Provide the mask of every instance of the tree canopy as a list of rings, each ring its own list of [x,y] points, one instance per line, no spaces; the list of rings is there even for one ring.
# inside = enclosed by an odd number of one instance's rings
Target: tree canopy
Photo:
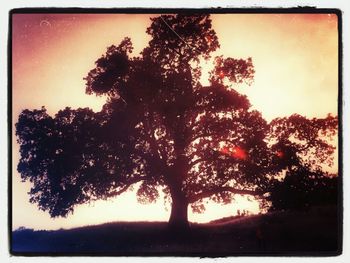
[[[209,85],[201,85],[201,61],[210,59],[212,53],[221,47],[208,14],[189,15],[177,14],[154,17],[146,31],[152,38],[139,56],[132,56],[132,40],[127,37],[118,45],[113,45],[96,61],[95,66],[86,76],[86,94],[107,95],[107,101],[99,113],[87,108],[72,109],[67,107],[53,116],[48,115],[45,108],[34,110],[25,110],[20,114],[16,129],[21,156],[18,168],[22,179],[31,181],[30,201],[37,204],[39,208],[49,212],[51,216],[66,216],[76,205],[99,199],[107,199],[121,194],[136,184],[140,186],[137,191],[138,199],[142,203],[152,202],[160,197],[160,190],[171,200],[172,208],[169,222],[174,225],[187,224],[187,209],[189,204],[194,211],[200,212],[204,210],[203,199],[208,198],[217,202],[230,203],[236,194],[254,196],[261,200],[267,200],[274,181],[283,181],[290,174],[308,174],[312,178],[329,176],[322,165],[332,165],[332,154],[335,148],[328,140],[337,133],[337,117],[331,116],[309,119],[297,114],[267,122],[259,111],[253,110],[247,97],[236,91],[235,86],[244,83],[252,85],[255,71],[252,58],[238,59],[219,56],[214,58],[214,65],[209,78]]]

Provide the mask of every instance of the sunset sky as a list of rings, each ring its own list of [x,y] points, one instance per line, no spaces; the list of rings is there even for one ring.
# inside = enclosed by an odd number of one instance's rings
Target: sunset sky
[[[217,33],[221,47],[215,54],[227,57],[242,58],[252,57],[256,72],[253,85],[238,87],[239,92],[247,94],[254,108],[259,110],[267,120],[296,113],[309,117],[325,117],[329,112],[337,116],[338,74],[338,46],[337,17],[332,14],[212,14],[213,26]],[[131,37],[134,47],[134,55],[138,55],[150,39],[145,31],[150,22],[150,15],[94,14],[15,14],[13,18],[12,53],[13,64],[12,73],[13,125],[17,122],[18,115],[24,109],[36,109],[45,106],[51,116],[68,105],[73,108],[86,107],[99,111],[106,99],[85,94],[85,83],[83,79],[94,66],[94,62],[105,52],[107,46],[118,43],[126,36]],[[13,126],[13,229],[22,226],[39,229],[57,229],[104,222],[130,220],[154,220],[167,221],[171,210],[165,211],[162,199],[154,205],[137,205],[135,192],[129,192],[111,201],[101,201],[76,207],[74,214],[65,218],[51,219],[48,213],[39,211],[36,206],[29,203],[29,183],[22,183],[16,169],[19,157]],[[246,209],[257,213],[258,205],[238,197],[232,205],[208,204],[207,211],[203,214],[189,214],[190,221],[204,222],[225,216],[235,215],[237,209]],[[210,70],[210,63],[203,65],[203,69]]]

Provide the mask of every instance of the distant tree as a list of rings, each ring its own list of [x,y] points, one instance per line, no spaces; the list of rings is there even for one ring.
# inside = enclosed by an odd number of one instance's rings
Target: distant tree
[[[126,38],[117,46],[111,45],[86,77],[86,93],[107,96],[107,100],[101,111],[96,113],[89,109],[77,109],[65,108],[52,117],[48,115],[45,108],[38,110],[25,110],[20,114],[16,129],[21,156],[18,168],[22,179],[31,181],[30,201],[53,216],[66,216],[76,205],[99,199],[107,199],[121,194],[134,185],[138,185],[137,196],[141,203],[153,202],[160,197],[160,190],[171,202],[170,227],[184,227],[188,225],[188,206],[198,213],[204,210],[203,199],[208,198],[217,202],[230,203],[236,195],[251,195],[264,201],[271,188],[270,182],[287,171],[300,168],[310,171],[317,169],[319,163],[330,162],[334,148],[323,138],[336,134],[337,118],[330,116],[326,118],[310,120],[298,115],[266,122],[260,112],[251,109],[247,97],[238,93],[234,86],[243,83],[252,84],[254,72],[252,59],[240,59],[216,57],[214,68],[210,73],[209,85],[203,86],[200,81],[201,71],[200,63],[202,59],[209,59],[211,53],[219,48],[219,42],[208,15],[177,15],[155,16],[146,32],[153,38],[139,56],[131,57],[132,45],[130,38]]]

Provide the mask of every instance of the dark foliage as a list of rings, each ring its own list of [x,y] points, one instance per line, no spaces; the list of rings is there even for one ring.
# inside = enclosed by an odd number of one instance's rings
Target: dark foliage
[[[276,181],[271,183],[272,185],[269,200],[273,204],[269,209],[273,211],[278,210],[303,210],[322,205],[336,205],[338,202],[338,188],[339,186],[338,177],[326,177],[321,173],[305,171],[292,171],[287,173],[287,174],[283,181]]]
[[[264,120],[260,112],[251,109],[247,97],[238,93],[232,86],[245,82],[249,84],[253,82],[254,68],[251,58],[240,59],[217,57],[207,86],[203,86],[200,81],[201,70],[200,60],[210,58],[211,53],[220,47],[209,15],[164,15],[153,18],[147,33],[153,37],[140,56],[131,57],[132,45],[130,38],[126,38],[117,46],[111,46],[103,56],[97,60],[95,68],[90,71],[85,79],[87,94],[107,95],[107,100],[101,112],[96,113],[88,109],[64,109],[52,117],[47,114],[45,108],[38,110],[25,110],[20,114],[16,129],[21,156],[18,168],[22,179],[31,181],[30,201],[37,204],[39,208],[49,212],[51,216],[63,216],[72,211],[75,205],[98,199],[106,199],[123,193],[132,185],[139,183],[137,194],[140,202],[153,202],[160,196],[159,191],[163,191],[167,199],[172,199],[170,222],[175,225],[187,225],[187,206],[200,213],[204,209],[203,198],[210,198],[217,202],[231,203],[235,194],[252,195],[263,200],[266,193],[270,191],[271,181],[282,173],[301,168],[308,173],[320,172],[320,163],[331,165],[334,147],[326,140],[327,136],[334,136],[337,130],[337,118],[332,116],[322,119],[310,119],[297,115],[286,118],[278,118],[269,123]]]

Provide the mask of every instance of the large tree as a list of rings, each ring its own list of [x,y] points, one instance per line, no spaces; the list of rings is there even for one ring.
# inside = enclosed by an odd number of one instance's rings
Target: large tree
[[[31,181],[30,201],[37,204],[39,208],[49,212],[51,216],[64,216],[73,210],[74,206],[94,200],[111,198],[126,192],[132,184],[138,186],[137,194],[140,202],[153,202],[160,196],[159,190],[172,202],[169,222],[171,226],[186,226],[188,206],[199,212],[204,210],[203,201],[207,197],[217,202],[230,202],[236,194],[251,195],[263,200],[269,195],[271,180],[283,180],[285,174],[291,171],[301,170],[326,176],[319,164],[327,162],[330,166],[334,149],[326,137],[335,135],[337,128],[337,118],[330,116],[323,119],[309,119],[295,114],[288,118],[280,118],[268,123],[257,110],[252,110],[249,100],[235,90],[235,86],[243,83],[252,84],[254,73],[252,59],[225,58],[221,56],[215,58],[208,85],[201,85],[201,61],[209,59],[212,52],[219,48],[219,42],[208,15],[178,15],[155,16],[146,32],[152,37],[148,45],[139,56],[132,57],[132,42],[127,37],[117,46],[110,46],[86,77],[86,93],[107,96],[106,103],[101,111],[96,113],[87,108],[77,109],[65,108],[52,117],[48,115],[45,108],[37,110],[25,110],[20,114],[16,129],[21,155],[18,169],[23,180]]]

